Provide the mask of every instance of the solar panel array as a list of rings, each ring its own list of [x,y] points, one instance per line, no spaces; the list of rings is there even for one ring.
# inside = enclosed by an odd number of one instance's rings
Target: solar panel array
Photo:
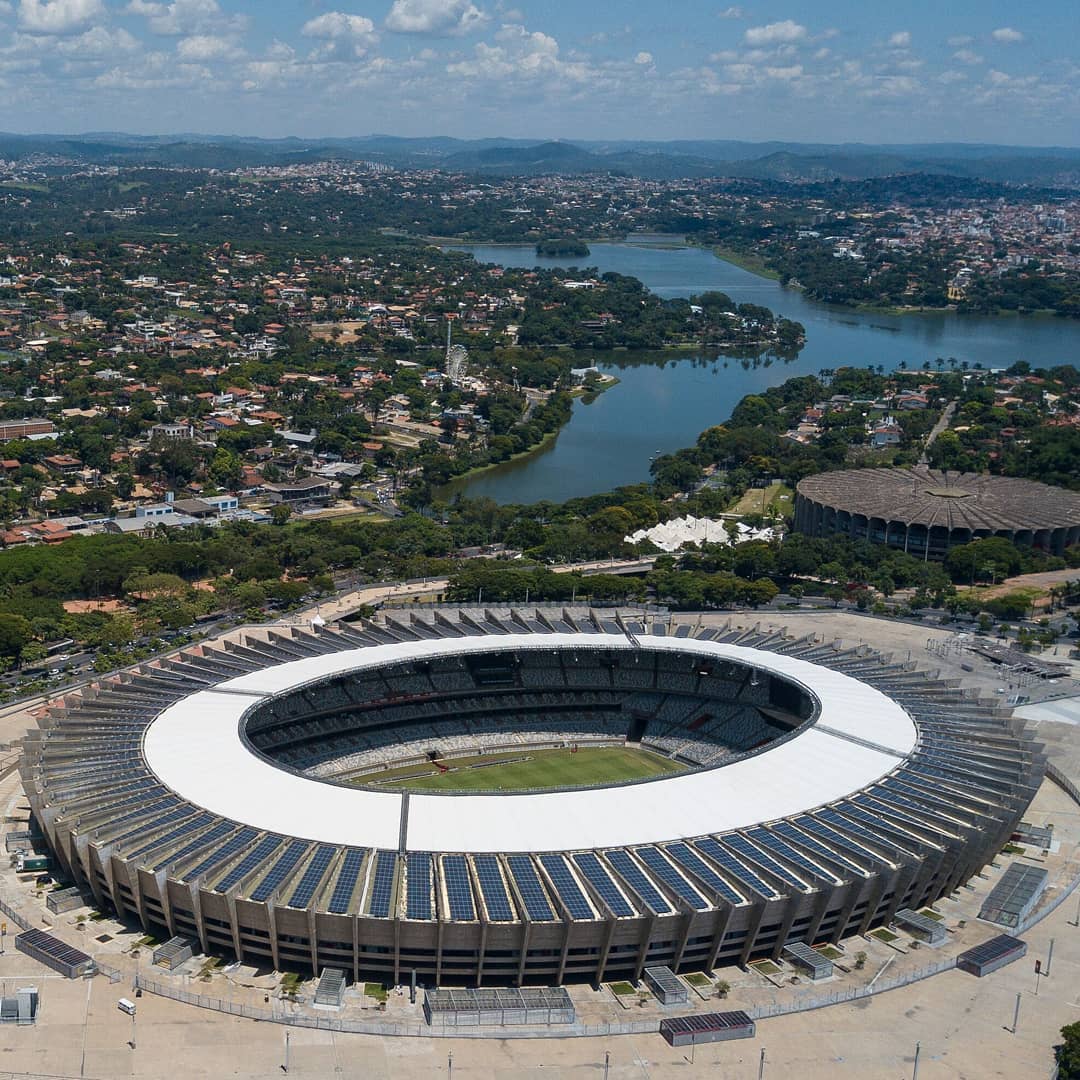
[[[530,858],[523,855],[512,855],[507,857],[507,864],[513,877],[529,918],[535,921],[555,921],[555,915],[545,894]]]
[[[492,921],[512,921],[514,917],[508,897],[497,857],[489,854],[475,855],[473,859],[488,918]]]
[[[735,905],[745,903],[744,898],[737,892],[684,843],[675,843],[667,846],[666,850],[672,858],[701,881],[710,886],[714,892]]]
[[[615,918],[632,917],[635,912],[600,861],[596,854],[588,852],[573,855],[574,861],[584,876],[606,905]]]
[[[411,852],[406,857],[406,917],[410,919],[429,920],[432,916],[432,866],[430,854]]]
[[[280,837],[270,835],[265,837],[221,879],[215,887],[215,891],[225,892],[245,879],[256,869],[263,859],[267,858],[281,843]]]
[[[372,917],[389,918],[397,859],[396,853],[388,851],[379,851],[377,855],[368,905],[368,912]]]
[[[250,893],[250,899],[256,901],[264,901],[273,896],[295,867],[309,846],[306,840],[295,840],[290,842],[268,873]]]
[[[446,855],[441,859],[443,877],[451,920],[460,921],[474,921],[476,917],[475,907],[467,862],[463,855]]]
[[[736,834],[724,835],[724,842],[739,854],[753,860],[786,883],[801,891],[808,891],[808,885],[797,877],[778,861],[749,842],[744,836]]]
[[[295,908],[304,908],[310,903],[315,891],[318,887],[338,849],[332,845],[320,844],[289,899],[288,906]]]
[[[249,827],[245,827],[238,830],[222,845],[216,848],[200,862],[190,869],[185,876],[191,879],[196,879],[237,854],[249,845],[257,835],[257,831]]]
[[[643,902],[656,914],[666,914],[672,911],[672,907],[652,882],[643,872],[626,851],[614,850],[606,853],[607,860],[612,866],[640,897]]]
[[[712,837],[696,841],[695,846],[725,870],[733,875],[739,880],[748,884],[760,894],[769,899],[778,898],[781,894],[755,871],[724,848]]]
[[[540,861],[572,918],[583,920],[593,919],[594,915],[591,907],[565,861],[563,855],[547,854],[540,857]]]
[[[768,849],[808,873],[812,877],[823,878],[831,881],[835,884],[840,884],[843,880],[830,871],[813,862],[785,841],[763,829],[750,830],[747,834],[754,842]]]
[[[707,902],[655,847],[640,847],[634,850],[638,856],[659,879],[693,908],[701,910],[709,906]]]
[[[347,852],[339,870],[337,878],[327,908],[331,913],[343,914],[348,912],[366,852],[365,849],[350,848]]]

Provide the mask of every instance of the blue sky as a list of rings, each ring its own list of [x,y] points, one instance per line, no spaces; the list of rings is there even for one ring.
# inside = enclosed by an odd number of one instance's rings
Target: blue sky
[[[384,0],[348,4],[323,0],[0,0],[0,130],[176,132],[317,136],[372,133],[560,138],[716,138],[883,142],[949,141],[1076,145],[1080,142],[1080,1],[1046,0],[1038,5],[996,0],[913,0],[893,5],[857,0],[727,5],[688,0]]]

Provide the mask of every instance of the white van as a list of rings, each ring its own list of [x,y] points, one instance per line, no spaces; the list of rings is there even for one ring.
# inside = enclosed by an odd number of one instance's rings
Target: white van
[[[122,1011],[129,1015],[134,1016],[136,1012],[136,1006],[134,1002],[126,998],[122,998],[118,1000],[118,1008]]]

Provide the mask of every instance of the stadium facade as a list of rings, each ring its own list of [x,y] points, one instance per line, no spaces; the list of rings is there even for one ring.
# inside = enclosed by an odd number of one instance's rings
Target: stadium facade
[[[34,815],[66,872],[101,905],[157,934],[187,936],[204,951],[282,969],[342,968],[354,978],[457,986],[548,984],[640,977],[646,965],[693,971],[779,954],[791,942],[836,942],[948,895],[995,857],[1043,779],[1044,758],[1017,720],[942,679],[868,651],[758,631],[672,627],[666,619],[575,610],[441,610],[349,625],[253,630],[104,681],[50,709],[26,743],[21,770]],[[628,744],[648,748],[687,767],[677,774],[618,785],[511,794],[410,794],[363,781],[386,767],[517,747]]]
[[[941,559],[953,547],[991,536],[1003,537],[1020,546],[1035,547],[1055,555],[1080,542],[1080,494],[1027,479],[934,470],[921,466],[913,468],[875,468],[844,470],[808,476],[797,485],[794,526],[799,532],[816,537],[840,536],[882,544],[922,557]]]

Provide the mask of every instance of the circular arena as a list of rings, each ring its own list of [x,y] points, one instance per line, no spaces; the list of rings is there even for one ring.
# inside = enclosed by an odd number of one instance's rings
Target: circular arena
[[[838,535],[887,545],[920,557],[943,558],[951,548],[984,537],[1001,536],[1020,546],[1035,547],[1057,555],[1080,541],[1080,494],[1022,478],[942,471],[920,466],[913,468],[875,468],[843,470],[810,476],[798,483],[795,506],[795,529],[808,535],[822,537]]]
[[[203,952],[279,969],[340,968],[355,980],[477,986],[637,980],[647,964],[692,971],[779,955],[786,943],[836,942],[948,895],[998,854],[1040,784],[1045,764],[1038,747],[1007,713],[904,661],[782,633],[674,625],[666,617],[551,608],[386,613],[373,622],[250,630],[106,680],[54,704],[26,742],[21,769],[34,815],[65,872],[101,906],[159,936],[184,936]]]

